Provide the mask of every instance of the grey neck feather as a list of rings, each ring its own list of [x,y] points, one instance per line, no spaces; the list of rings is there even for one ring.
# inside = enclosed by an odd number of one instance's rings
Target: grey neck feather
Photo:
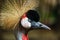
[[[19,32],[18,30],[17,36],[17,40],[22,40],[22,32]]]
[[[19,30],[19,29],[15,31],[15,34],[16,40],[22,40],[22,34],[25,34],[25,31],[23,30]]]

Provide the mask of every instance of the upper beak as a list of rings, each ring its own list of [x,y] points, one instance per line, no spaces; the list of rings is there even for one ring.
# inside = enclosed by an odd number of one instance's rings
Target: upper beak
[[[47,26],[39,22],[34,22],[34,20],[31,24],[31,28],[35,29],[40,28],[42,28],[50,30],[52,29]]]

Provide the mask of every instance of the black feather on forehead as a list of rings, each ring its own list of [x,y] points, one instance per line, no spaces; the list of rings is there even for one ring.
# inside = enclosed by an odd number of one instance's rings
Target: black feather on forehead
[[[29,10],[27,13],[27,17],[33,21],[34,21],[38,22],[40,18],[38,12],[34,10]]]

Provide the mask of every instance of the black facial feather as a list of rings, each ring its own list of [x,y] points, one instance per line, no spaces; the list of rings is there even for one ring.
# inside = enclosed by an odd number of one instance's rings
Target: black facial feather
[[[30,10],[27,12],[27,16],[30,20],[38,22],[40,18],[38,12],[34,10]]]

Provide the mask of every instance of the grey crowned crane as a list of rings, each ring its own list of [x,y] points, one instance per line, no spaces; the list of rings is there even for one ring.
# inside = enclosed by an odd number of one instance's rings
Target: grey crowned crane
[[[40,22],[39,21],[39,17],[40,19],[38,12],[34,10],[29,10],[29,11],[22,15],[21,19],[19,23],[19,25],[21,25],[17,30],[16,36],[17,40],[28,40],[28,35],[27,35],[30,30],[43,28],[45,29],[52,30],[47,26],[45,25]]]
[[[25,1],[21,0],[0,0],[0,4],[1,2],[0,7],[0,29],[5,30],[14,30],[16,38],[16,40],[29,40],[28,37],[28,35],[27,35],[30,30],[35,29],[43,28],[48,29],[50,30],[51,29],[47,26],[39,22],[39,15],[37,11],[34,11],[34,9],[38,7],[39,1],[37,0],[23,0]],[[18,25],[18,26],[17,27],[17,25]]]

